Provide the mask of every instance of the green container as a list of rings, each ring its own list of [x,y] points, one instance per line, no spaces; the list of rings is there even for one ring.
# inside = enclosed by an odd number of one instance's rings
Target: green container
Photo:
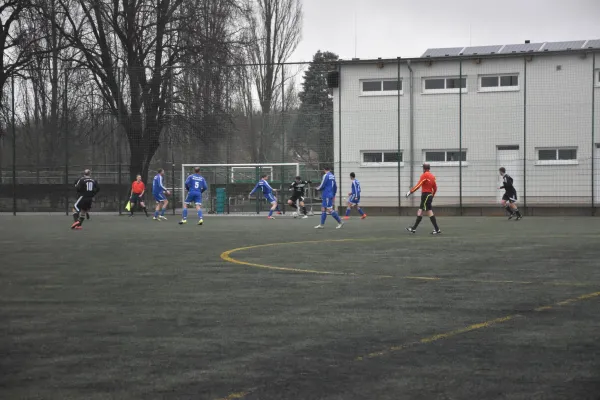
[[[219,214],[223,214],[225,211],[225,206],[227,198],[225,188],[217,188],[216,191],[216,212]]]

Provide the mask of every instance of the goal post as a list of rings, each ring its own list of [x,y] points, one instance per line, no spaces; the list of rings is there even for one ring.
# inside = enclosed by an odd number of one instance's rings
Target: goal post
[[[203,197],[203,207],[208,214],[256,214],[266,210],[266,205],[260,192],[250,198],[249,193],[263,174],[268,174],[271,186],[278,191],[278,198],[280,202],[285,201],[282,196],[287,196],[287,188],[296,176],[300,175],[300,163],[265,163],[261,164],[181,164],[181,188],[182,208],[185,201],[186,195],[184,183],[188,176],[194,173],[194,167],[200,167],[200,174],[206,179],[208,188]]]

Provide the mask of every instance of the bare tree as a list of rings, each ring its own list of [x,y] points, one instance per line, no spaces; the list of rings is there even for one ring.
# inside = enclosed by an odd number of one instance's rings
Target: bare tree
[[[57,22],[56,9],[56,0],[37,0],[36,11],[30,10],[20,20],[30,20],[39,39],[29,45],[29,51],[32,55],[31,60],[23,70],[23,74],[30,84],[22,91],[24,100],[27,105],[23,111],[25,115],[26,133],[35,137],[36,165],[39,165],[42,161],[48,165],[56,164],[60,143],[60,115],[65,100],[61,98],[67,84],[65,77],[67,64],[63,60],[73,55],[73,50],[67,50],[64,38],[59,35],[56,26],[64,24],[64,18]],[[71,101],[77,101],[76,91],[82,88],[73,85],[70,95]],[[21,52],[26,52],[27,48],[22,48],[20,43]],[[46,18],[35,18],[43,14]]]
[[[27,65],[35,54],[32,47],[39,39],[35,29],[36,21],[31,18],[25,18],[26,14],[34,15],[32,12],[35,6],[32,0],[9,0],[0,3],[0,47],[2,51],[0,54],[0,59],[2,67],[0,71],[0,108],[4,105],[3,97],[5,85],[10,78],[20,73]]]
[[[231,119],[226,113],[230,83],[236,81],[236,69],[229,65],[231,61],[245,44],[245,28],[238,23],[248,11],[244,4],[229,0],[189,0],[182,6],[182,12],[189,16],[188,29],[184,32],[182,41],[187,50],[181,61],[183,66],[180,76],[175,80],[173,96],[176,102],[172,112],[176,118],[177,130],[185,135],[187,140],[198,139],[201,144],[196,150],[195,157],[200,157],[204,160],[216,162],[223,156],[220,150],[226,150],[224,132],[231,130]]]
[[[90,71],[109,109],[119,121],[127,136],[130,149],[130,175],[133,180],[138,172],[147,180],[149,165],[160,144],[160,136],[168,117],[166,113],[171,101],[168,82],[173,78],[174,68],[182,53],[178,32],[185,28],[182,18],[174,14],[185,0],[129,0],[117,1],[77,0],[72,3],[67,0],[59,0],[61,12],[66,18],[65,26],[56,26],[72,46],[78,50],[82,57],[72,59],[74,63],[82,66]]]
[[[249,21],[250,31],[254,36],[248,51],[249,60],[253,65],[253,77],[262,113],[262,123],[258,146],[258,152],[256,162],[265,162],[267,139],[271,130],[270,116],[278,90],[281,90],[281,72],[285,63],[295,50],[301,38],[302,16],[301,0],[256,0],[254,10],[248,17]]]

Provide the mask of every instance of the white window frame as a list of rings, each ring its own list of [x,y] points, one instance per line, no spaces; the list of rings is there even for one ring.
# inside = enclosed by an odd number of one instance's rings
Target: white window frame
[[[595,76],[594,82],[595,80],[595,85],[596,87],[600,87],[600,69],[596,69],[595,71],[594,78]]]
[[[384,162],[384,153],[397,153],[399,152],[403,160],[403,150],[361,150],[360,155],[361,167],[397,167],[399,163],[395,162]],[[364,153],[382,153],[382,162],[364,162]],[[404,162],[405,161],[400,161],[400,167],[404,166]]]
[[[430,77],[426,77],[422,78],[422,94],[448,94],[455,93],[457,94],[461,92],[461,88],[456,88],[446,89],[448,88],[440,89],[426,89],[425,81],[430,80],[444,79],[444,85],[446,88],[448,79],[461,79],[461,78],[465,80],[465,88],[462,88],[462,93],[468,93],[468,80],[466,75],[461,76],[452,76]]]
[[[579,154],[578,147],[574,146],[570,146],[568,147],[541,147],[535,148],[536,154],[536,159],[535,166],[562,165],[578,165],[579,163],[578,159],[566,160],[558,160],[558,150],[575,150],[577,158]],[[556,160],[539,160],[539,150],[556,150]]]
[[[502,74],[491,74],[479,75],[478,80],[478,92],[499,92],[516,91],[520,91],[520,84],[521,80],[518,73],[504,73]],[[498,77],[498,83],[500,86],[500,79],[505,76],[517,76],[519,84],[516,86],[508,86],[486,87],[482,87],[482,78],[493,77]]]
[[[448,152],[459,152],[461,151],[465,153],[465,159],[468,153],[467,149],[463,148],[462,150],[456,149],[431,149],[423,150],[423,162],[428,163],[432,166],[441,167],[457,167],[461,165],[464,166],[469,166],[468,161],[453,161],[426,161],[426,153],[431,152],[445,152],[445,159],[447,160],[448,156]]]
[[[404,85],[402,79],[394,78],[379,78],[375,79],[362,79],[359,81],[360,89],[360,97],[386,96],[396,96],[404,94],[403,89]],[[389,90],[383,91],[383,81],[399,81],[403,88],[399,91],[395,90]],[[363,91],[363,82],[381,82],[381,91]]]

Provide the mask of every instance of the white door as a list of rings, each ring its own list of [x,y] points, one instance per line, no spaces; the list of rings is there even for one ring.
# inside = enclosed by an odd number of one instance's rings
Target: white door
[[[595,177],[594,186],[595,196],[594,203],[596,207],[600,207],[600,144],[596,144],[594,156],[594,173]]]
[[[521,199],[523,192],[523,163],[518,146],[499,146],[497,149],[497,166],[496,170],[497,176],[497,201],[500,202],[504,193],[503,189],[498,191],[498,187],[502,186],[502,179],[499,174],[498,169],[502,167],[506,168],[506,173],[512,177],[514,182],[513,183],[517,191],[518,198]]]

